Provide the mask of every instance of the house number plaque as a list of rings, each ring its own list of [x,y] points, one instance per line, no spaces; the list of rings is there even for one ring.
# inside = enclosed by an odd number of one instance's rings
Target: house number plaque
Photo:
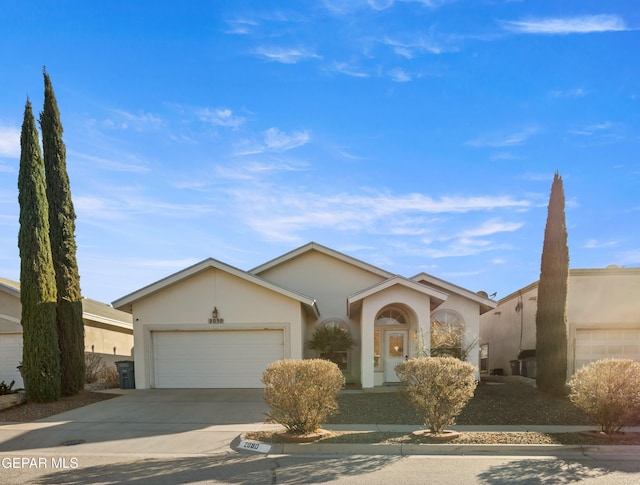
[[[212,324],[222,324],[224,323],[224,319],[219,317],[219,315],[217,307],[214,307],[211,318],[209,318],[209,323]]]

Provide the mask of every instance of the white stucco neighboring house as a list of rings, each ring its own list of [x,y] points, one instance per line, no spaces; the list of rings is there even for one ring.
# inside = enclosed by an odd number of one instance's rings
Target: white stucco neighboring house
[[[101,356],[106,365],[110,365],[116,361],[130,359],[133,346],[133,328],[130,314],[115,309],[108,305],[92,299],[82,298],[85,338],[85,352],[93,352]],[[23,346],[21,319],[20,286],[19,282],[0,277],[0,382],[4,381],[8,384],[15,380],[14,388],[23,388],[23,382],[17,367],[22,360]]]
[[[605,358],[628,358],[640,361],[640,268],[622,268],[616,266],[599,269],[571,269],[569,273],[567,302],[568,378],[578,369],[589,362]],[[527,286],[499,300],[495,310],[482,314],[480,332],[483,354],[483,372],[511,374],[520,372],[528,377],[535,377],[536,322],[538,281]]]
[[[312,242],[248,271],[241,270],[214,259],[205,260],[114,301],[113,307],[133,314],[135,349],[135,378],[137,388],[262,388],[261,377],[269,363],[284,358],[298,359],[319,357],[307,346],[315,328],[326,325],[338,326],[351,334],[356,344],[341,358],[341,367],[348,382],[369,388],[398,380],[393,369],[401,360],[417,356],[422,335],[429,337],[432,318],[450,321],[463,328],[467,339],[478,339],[480,314],[494,309],[496,303],[483,294],[478,294],[424,273],[408,278],[394,274],[365,262]],[[477,345],[468,360],[478,366]]]

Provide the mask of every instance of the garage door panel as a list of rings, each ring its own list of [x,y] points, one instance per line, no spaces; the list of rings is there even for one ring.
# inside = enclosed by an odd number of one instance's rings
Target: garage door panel
[[[583,330],[579,329],[576,331],[575,348],[575,370],[579,369],[590,362],[607,358],[622,358],[640,360],[640,330],[632,329]]]
[[[155,387],[162,388],[253,388],[262,387],[261,378],[264,371],[269,364],[284,357],[284,336],[282,330],[261,330],[257,331],[153,332],[155,382]]]

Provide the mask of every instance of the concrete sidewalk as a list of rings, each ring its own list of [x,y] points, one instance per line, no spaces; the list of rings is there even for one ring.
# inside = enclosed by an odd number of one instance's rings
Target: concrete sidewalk
[[[263,417],[267,409],[258,390],[182,390],[142,390],[120,391],[123,396],[87,406],[31,423],[0,423],[0,455],[68,455],[94,454],[98,455],[191,456],[235,453],[241,437],[250,431],[265,431],[281,429],[280,425],[266,424]],[[275,444],[270,447],[270,454],[388,454],[395,455],[418,454],[450,454],[509,455],[525,453],[552,455],[567,453],[584,457],[588,453],[608,453],[618,456],[640,456],[640,446],[616,445],[583,446],[547,445],[360,444],[311,443],[307,444]],[[594,429],[588,426],[451,426],[458,431],[571,432]],[[373,424],[369,425],[324,425],[325,429],[336,431],[409,433],[424,427]],[[629,431],[640,431],[639,427]]]

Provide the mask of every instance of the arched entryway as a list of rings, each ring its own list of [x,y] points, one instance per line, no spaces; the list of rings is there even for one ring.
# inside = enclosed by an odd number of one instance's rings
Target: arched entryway
[[[409,334],[413,317],[413,311],[405,305],[395,303],[386,306],[379,311],[374,322],[374,371],[377,375],[378,383],[387,383],[400,382],[394,370],[397,365],[409,357]]]

